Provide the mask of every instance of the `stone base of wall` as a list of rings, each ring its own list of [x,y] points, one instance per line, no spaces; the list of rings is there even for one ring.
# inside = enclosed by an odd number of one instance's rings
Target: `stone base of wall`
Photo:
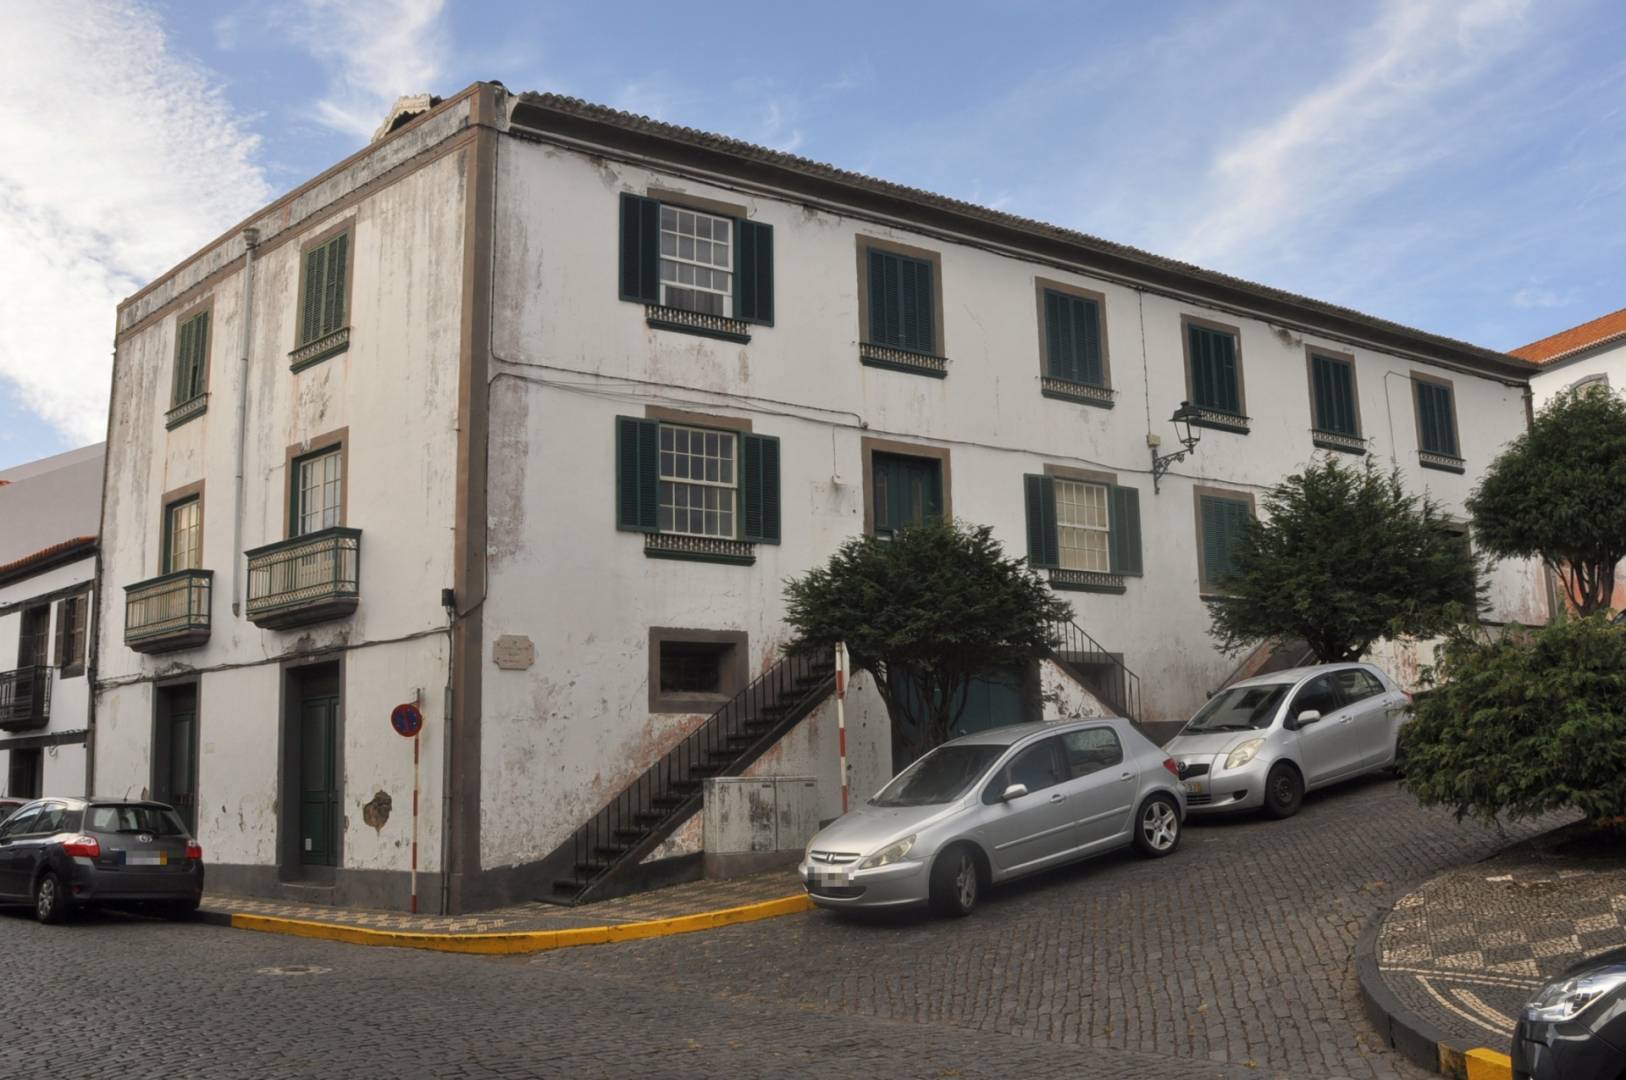
[[[709,880],[722,880],[748,876],[768,871],[795,867],[800,860],[800,852],[792,851],[773,852],[748,852],[726,853],[706,852],[703,856],[704,877]]]
[[[312,877],[291,880],[284,877],[278,867],[246,864],[212,864],[205,861],[205,895],[216,892],[246,897],[391,911],[408,912],[411,908],[411,878],[409,872],[337,868],[314,868]],[[417,880],[419,913],[440,913],[441,879],[438,873],[419,872]]]

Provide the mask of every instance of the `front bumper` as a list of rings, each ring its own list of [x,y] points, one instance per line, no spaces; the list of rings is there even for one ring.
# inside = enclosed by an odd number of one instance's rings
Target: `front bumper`
[[[1182,769],[1182,781],[1186,789],[1186,805],[1189,813],[1195,815],[1229,813],[1257,809],[1265,804],[1265,779],[1271,763],[1257,758],[1239,768],[1230,771],[1224,768],[1225,755],[1176,755],[1175,759]]]
[[[1597,1077],[1613,1080],[1626,1070],[1626,1054],[1596,1033],[1583,1015],[1582,1021],[1558,1024],[1520,1018],[1511,1045],[1512,1072],[1515,1080],[1586,1080]]]
[[[818,906],[839,909],[899,907],[926,903],[929,898],[929,865],[926,861],[908,860],[868,870],[856,870],[856,863],[846,866],[833,866],[804,858],[798,868],[798,874],[812,902]]]

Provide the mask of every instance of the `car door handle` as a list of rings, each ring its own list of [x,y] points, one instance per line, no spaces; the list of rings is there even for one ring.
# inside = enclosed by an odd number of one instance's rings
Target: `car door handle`
[[[1065,801],[1067,797],[1064,793],[1057,792],[1051,795],[1049,801],[1052,803],[1059,803]]]
[[[1133,780],[1136,774],[1132,772],[1125,772],[1120,775],[1120,782],[1128,782]]]
[[[1352,718],[1347,715],[1339,720],[1339,724],[1346,724],[1350,722]]]

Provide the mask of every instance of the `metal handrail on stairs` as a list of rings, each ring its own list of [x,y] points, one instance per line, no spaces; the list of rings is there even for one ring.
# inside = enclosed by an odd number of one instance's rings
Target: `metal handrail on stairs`
[[[1097,668],[1108,672],[1104,682],[1098,685],[1091,681],[1091,687],[1104,702],[1138,727],[1142,717],[1142,697],[1139,677],[1124,664],[1120,656],[1111,652],[1075,623],[1069,620],[1058,620],[1052,624],[1053,651],[1060,659],[1080,669]]]

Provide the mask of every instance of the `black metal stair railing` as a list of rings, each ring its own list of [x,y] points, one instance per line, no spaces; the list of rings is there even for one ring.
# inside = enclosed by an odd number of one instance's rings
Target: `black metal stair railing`
[[[1120,656],[1109,651],[1085,631],[1070,620],[1058,620],[1052,624],[1053,651],[1057,658],[1072,669],[1091,690],[1107,705],[1138,726],[1142,722],[1140,678],[1124,664]]]
[[[542,898],[559,903],[578,903],[603,884],[617,868],[640,861],[699,807],[704,779],[741,773],[830,694],[834,684],[832,659],[795,654],[777,663],[733,698],[628,785],[545,861],[557,866],[569,855],[568,871],[554,878],[552,894]]]

